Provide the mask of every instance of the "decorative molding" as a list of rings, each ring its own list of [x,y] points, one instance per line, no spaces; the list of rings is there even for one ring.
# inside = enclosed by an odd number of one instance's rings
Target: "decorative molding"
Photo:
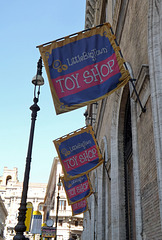
[[[86,6],[85,21],[85,29],[87,29],[93,27],[94,23],[95,10],[96,0],[87,0],[86,2]]]
[[[162,54],[161,50],[162,42],[162,1],[158,0],[149,0],[148,23],[148,50],[149,62],[150,70],[149,68],[150,76],[150,84],[152,104],[153,127],[154,132],[155,146],[156,159],[157,169],[157,176],[159,196],[159,203],[161,223],[161,230],[162,228],[162,136],[162,83]]]
[[[116,36],[116,38],[118,42],[119,44],[120,42],[121,36],[122,34],[125,21],[125,19],[127,11],[128,2],[130,1],[126,0],[117,0],[115,5],[113,17],[113,23],[112,27]]]

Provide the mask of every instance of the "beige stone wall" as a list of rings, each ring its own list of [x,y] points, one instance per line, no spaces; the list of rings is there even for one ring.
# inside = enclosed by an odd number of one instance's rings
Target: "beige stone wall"
[[[135,0],[130,0],[127,9],[127,13],[125,19],[124,27],[122,32],[121,34],[120,47],[122,51],[125,61],[130,63],[132,67],[135,79],[137,76],[142,65],[143,64],[148,64],[148,55],[147,51],[148,47],[147,41],[148,42],[148,11],[148,2],[147,0],[143,0],[142,3],[142,7],[141,5],[141,1]]]
[[[158,101],[156,96],[160,96],[160,86],[154,89],[154,83],[150,82],[149,73],[149,68],[153,69],[157,69],[156,73],[160,76],[161,71],[155,66],[149,66],[148,47],[148,42],[152,40],[152,46],[156,47],[156,41],[153,45],[154,37],[149,40],[148,32],[149,28],[148,23],[149,11],[149,1],[145,0],[141,1],[135,0],[121,0],[112,1],[97,0],[95,6],[94,25],[98,25],[103,22],[103,16],[106,15],[104,19],[109,19],[125,60],[130,64],[136,82],[134,82],[142,104],[146,108],[146,112],[143,113],[131,84],[117,91],[102,101],[98,102],[97,115],[93,126],[103,157],[105,153],[105,147],[103,143],[104,136],[107,140],[108,161],[106,165],[111,180],[102,180],[103,186],[98,185],[98,188],[103,188],[103,192],[99,189],[100,194],[102,194],[108,206],[106,210],[107,218],[104,214],[102,221],[105,226],[105,239],[112,240],[126,240],[124,223],[125,219],[124,212],[125,205],[124,200],[124,178],[123,163],[124,159],[123,146],[123,139],[124,119],[126,100],[129,93],[131,97],[132,131],[133,167],[135,209],[135,215],[136,223],[134,227],[136,234],[136,239],[140,240],[145,239],[162,239],[162,217],[160,217],[161,207],[160,199],[162,195],[161,189],[159,183],[161,179],[161,168],[157,168],[161,165],[160,158],[160,146],[155,144],[155,139],[158,135],[157,143],[161,142],[160,137],[157,133],[161,128],[156,121],[155,114],[157,114],[157,120],[161,116],[159,99]],[[86,214],[86,222],[87,226],[92,226],[91,231],[97,231],[92,223],[102,218],[101,216],[93,217]],[[101,212],[105,206],[98,197],[98,209],[101,205]],[[158,22],[152,8],[152,16],[156,21],[156,29]],[[155,94],[155,89],[157,92],[153,102],[151,94]],[[158,5],[161,1],[156,1],[151,5]],[[157,55],[156,49],[152,54]],[[113,10],[114,2],[117,3]],[[102,239],[98,234],[97,239]],[[104,195],[104,191],[107,191],[107,195]],[[152,71],[152,78],[155,76]],[[108,176],[103,174],[104,178]],[[96,170],[96,176],[98,171],[100,170]]]
[[[142,210],[143,214],[142,218],[143,224],[143,229],[144,235],[148,236],[152,239],[161,239],[162,237],[161,227],[160,220],[159,197],[158,190],[157,175],[157,171],[155,153],[155,149],[153,133],[152,111],[151,110],[151,102],[150,97],[146,105],[147,111],[141,117],[138,121],[138,141],[139,145],[140,175],[141,190]]]

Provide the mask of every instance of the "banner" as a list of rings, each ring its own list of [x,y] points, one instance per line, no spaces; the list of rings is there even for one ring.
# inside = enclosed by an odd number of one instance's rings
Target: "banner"
[[[94,135],[94,132],[91,126],[88,126],[76,131],[61,138],[53,141],[55,145],[63,170],[65,179],[70,180],[78,177],[83,175],[88,172],[89,172],[97,167],[101,164],[103,163],[103,161],[101,153],[100,153],[98,145]]]
[[[86,212],[88,209],[88,204],[86,199],[84,199],[80,201],[71,205],[72,209],[72,214],[73,216],[79,214]]]
[[[26,207],[27,207],[26,215],[25,224],[26,228],[26,232],[29,232],[30,228],[31,221],[33,210],[33,206],[31,202],[28,202]]]
[[[73,204],[88,197],[92,194],[92,187],[89,178],[87,174],[84,175],[78,178],[72,180],[66,181],[62,176],[61,179],[62,182],[67,196],[68,202],[69,205]]]
[[[32,222],[30,232],[33,234],[41,234],[42,217],[41,213],[38,211],[33,211]]]
[[[92,103],[102,99],[127,83],[130,78],[129,72],[124,68],[124,59],[121,57],[120,50],[115,41],[115,37],[112,33],[110,23],[106,23],[100,26],[92,28],[89,30],[77,33],[49,43],[38,46],[45,66],[54,103],[56,111],[56,114],[67,112]]]

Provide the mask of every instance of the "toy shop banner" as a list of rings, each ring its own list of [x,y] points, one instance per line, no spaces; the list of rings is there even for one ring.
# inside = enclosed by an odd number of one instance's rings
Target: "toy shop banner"
[[[61,181],[62,181],[67,197],[69,206],[70,205],[73,204],[88,197],[92,194],[92,187],[89,178],[87,174],[84,175],[78,178],[71,180],[67,181],[63,178],[65,177],[61,177]]]
[[[121,54],[120,49],[115,40],[115,38],[110,23],[106,23],[101,25],[54,41],[38,46],[45,66],[54,103],[56,114],[64,113],[92,103],[102,99],[126,84],[130,80],[130,76],[124,65],[124,60]]]
[[[88,210],[88,206],[87,199],[84,199],[71,205],[72,210],[72,214],[73,216],[79,214],[86,212]]]
[[[64,175],[65,180],[70,180],[76,178],[85,174],[91,171],[103,163],[102,155],[101,154],[91,125],[78,130],[61,138],[57,139],[53,141],[59,157],[63,169]]]

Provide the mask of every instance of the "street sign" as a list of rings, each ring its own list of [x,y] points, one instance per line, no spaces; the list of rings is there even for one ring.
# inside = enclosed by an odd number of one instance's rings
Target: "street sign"
[[[56,235],[56,228],[54,227],[42,227],[42,237],[49,238],[54,238]]]

